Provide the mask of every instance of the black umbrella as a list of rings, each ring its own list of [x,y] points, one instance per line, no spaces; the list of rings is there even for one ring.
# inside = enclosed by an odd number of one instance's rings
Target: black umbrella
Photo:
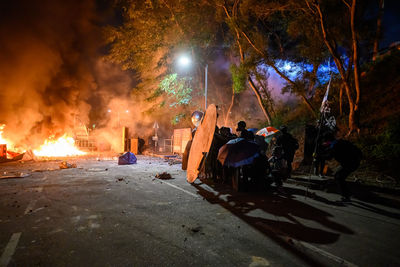
[[[223,166],[232,167],[237,167],[249,164],[252,164],[254,159],[259,156],[259,146],[254,142],[241,138],[230,140],[230,141],[220,148],[217,158]]]

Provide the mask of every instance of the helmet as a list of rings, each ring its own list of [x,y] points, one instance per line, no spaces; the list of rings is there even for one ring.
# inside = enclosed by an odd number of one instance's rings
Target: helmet
[[[203,117],[204,113],[200,111],[194,111],[191,116],[191,120],[194,126],[197,127],[199,126]]]
[[[278,129],[283,133],[286,133],[287,131],[287,126],[283,125]]]
[[[238,131],[242,130],[246,128],[246,123],[243,121],[239,121],[237,125],[237,127],[236,131]]]

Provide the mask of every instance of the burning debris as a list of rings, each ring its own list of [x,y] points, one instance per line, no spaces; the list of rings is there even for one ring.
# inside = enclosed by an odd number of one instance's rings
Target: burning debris
[[[77,165],[74,163],[69,163],[66,161],[64,161],[60,163],[59,168],[62,169],[73,168],[77,168]]]
[[[44,144],[40,146],[38,150],[33,150],[33,152],[36,156],[49,157],[75,156],[80,155],[85,155],[86,153],[82,151],[75,147],[75,141],[73,137],[69,136],[65,133],[63,136],[55,140],[53,135],[47,140],[46,139]]]
[[[32,150],[25,151],[21,148],[17,147],[14,143],[7,139],[2,136],[5,126],[4,124],[0,126],[0,159],[5,160],[25,160],[23,159],[30,160],[34,159],[37,157],[57,157],[74,156],[85,155],[87,152],[80,151],[75,145],[75,141],[73,137],[66,134],[56,139],[54,135],[49,137],[40,147],[32,151]]]

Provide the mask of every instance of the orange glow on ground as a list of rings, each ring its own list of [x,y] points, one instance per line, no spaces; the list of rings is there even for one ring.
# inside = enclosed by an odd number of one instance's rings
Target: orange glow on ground
[[[75,146],[75,142],[74,138],[64,134],[63,136],[55,140],[53,136],[47,139],[44,144],[37,149],[32,151],[36,156],[43,157],[61,157],[70,156],[85,155],[86,152],[81,151]]]

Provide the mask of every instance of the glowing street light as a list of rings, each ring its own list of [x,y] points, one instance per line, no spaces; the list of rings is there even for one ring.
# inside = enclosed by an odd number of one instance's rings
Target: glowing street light
[[[208,109],[207,108],[207,100],[208,82],[208,64],[206,64],[205,67],[205,86],[204,90],[205,98],[205,105],[204,110]],[[178,60],[178,64],[183,67],[188,67],[191,63],[191,59],[187,56],[180,56]]]
[[[181,56],[178,61],[178,64],[183,67],[188,67],[190,65],[191,61],[189,57],[187,56]]]

